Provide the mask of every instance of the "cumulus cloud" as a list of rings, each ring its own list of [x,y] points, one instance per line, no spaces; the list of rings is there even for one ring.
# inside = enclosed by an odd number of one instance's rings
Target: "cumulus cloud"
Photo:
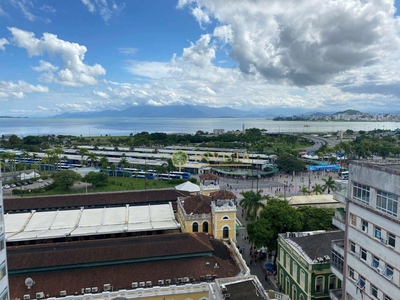
[[[337,0],[333,1],[305,0],[290,0],[283,2],[279,2],[271,0],[245,1],[226,0],[222,1],[206,0],[197,0],[193,1],[178,1],[178,7],[187,7],[192,10],[197,7],[203,7],[202,11],[214,18],[223,26],[229,26],[229,30],[224,36],[221,29],[217,28],[215,34],[223,39],[231,48],[230,56],[239,63],[241,71],[245,73],[260,73],[270,81],[303,86],[325,84],[344,72],[380,62],[382,58],[399,49],[399,22],[393,17],[395,9],[392,1],[375,1]]]
[[[114,1],[100,0],[81,0],[84,5],[86,6],[89,11],[89,12],[94,13],[92,14],[98,13],[101,17],[106,22],[112,18],[117,15],[124,9],[125,5],[124,3],[117,5]]]
[[[209,45],[211,38],[209,34],[201,35],[201,37],[195,44],[191,43],[191,46],[183,49],[183,53],[182,55],[183,59],[189,61],[195,65],[199,67],[204,67],[211,64],[212,61],[215,57],[215,50],[213,46]]]
[[[63,62],[63,69],[58,72],[57,75],[52,78],[47,75],[55,71],[54,66],[42,61],[40,66],[36,67],[36,71],[47,71],[45,77],[49,80],[54,81],[63,85],[72,86],[78,86],[93,85],[97,83],[97,78],[102,75],[105,75],[106,71],[101,65],[97,64],[90,66],[83,62],[87,48],[84,46],[59,39],[56,35],[48,33],[44,33],[42,38],[39,39],[35,37],[34,33],[26,31],[13,27],[8,27],[9,30],[13,36],[12,41],[19,47],[27,50],[29,56],[40,56],[47,52],[50,57],[60,56]]]
[[[95,95],[101,98],[108,99],[109,97],[109,95],[107,93],[99,91],[94,90],[93,93]]]
[[[8,44],[9,44],[8,40],[4,38],[0,38],[0,50],[4,50],[3,51],[5,50],[5,46],[3,45]]]
[[[25,93],[48,93],[49,91],[48,87],[43,86],[39,85],[33,85],[29,84],[24,81],[21,80],[15,83],[11,81],[0,81],[0,97],[5,98],[23,98],[25,95]]]

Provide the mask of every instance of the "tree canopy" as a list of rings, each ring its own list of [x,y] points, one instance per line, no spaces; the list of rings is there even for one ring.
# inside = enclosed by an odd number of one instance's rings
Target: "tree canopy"
[[[77,173],[71,170],[63,170],[53,174],[52,178],[54,179],[54,183],[58,186],[59,186],[63,189],[67,190],[68,189],[75,183],[83,179],[82,178],[82,177]]]
[[[300,172],[304,171],[306,167],[304,162],[292,155],[288,154],[281,154],[276,161],[277,166],[280,167],[278,168],[287,172],[294,172],[292,171]]]
[[[107,184],[108,180],[108,174],[104,172],[89,172],[84,178],[83,180],[86,182],[90,183],[94,186],[93,187],[103,186]]]

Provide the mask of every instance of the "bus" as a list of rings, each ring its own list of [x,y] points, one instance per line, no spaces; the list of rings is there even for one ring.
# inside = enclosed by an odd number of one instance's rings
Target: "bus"
[[[132,177],[141,178],[154,179],[156,178],[156,174],[151,172],[147,172],[141,171],[142,172],[138,172],[134,174],[132,174]]]
[[[171,174],[180,176],[181,179],[190,179],[191,174],[188,172],[180,172],[174,171],[169,173]]]
[[[349,176],[349,173],[347,169],[346,168],[343,168],[339,169],[338,173],[338,177],[343,180],[348,180]]]
[[[164,173],[160,174],[157,174],[157,179],[162,180],[169,180],[176,179],[180,179],[182,178],[178,175],[169,173]]]

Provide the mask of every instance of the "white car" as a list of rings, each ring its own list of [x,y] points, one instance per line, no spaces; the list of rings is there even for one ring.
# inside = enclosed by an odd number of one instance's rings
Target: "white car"
[[[9,186],[12,188],[16,187],[16,183],[15,185],[14,183]]]
[[[8,185],[4,185],[3,188],[5,189],[9,189],[10,187],[10,185],[6,184]]]
[[[42,180],[41,178],[37,180],[37,182],[42,183],[43,182],[43,178]]]

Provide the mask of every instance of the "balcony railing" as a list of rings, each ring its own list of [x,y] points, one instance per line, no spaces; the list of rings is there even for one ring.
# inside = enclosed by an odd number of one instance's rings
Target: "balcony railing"
[[[342,300],[342,289],[333,289],[329,291],[330,293],[330,299],[333,300]]]

